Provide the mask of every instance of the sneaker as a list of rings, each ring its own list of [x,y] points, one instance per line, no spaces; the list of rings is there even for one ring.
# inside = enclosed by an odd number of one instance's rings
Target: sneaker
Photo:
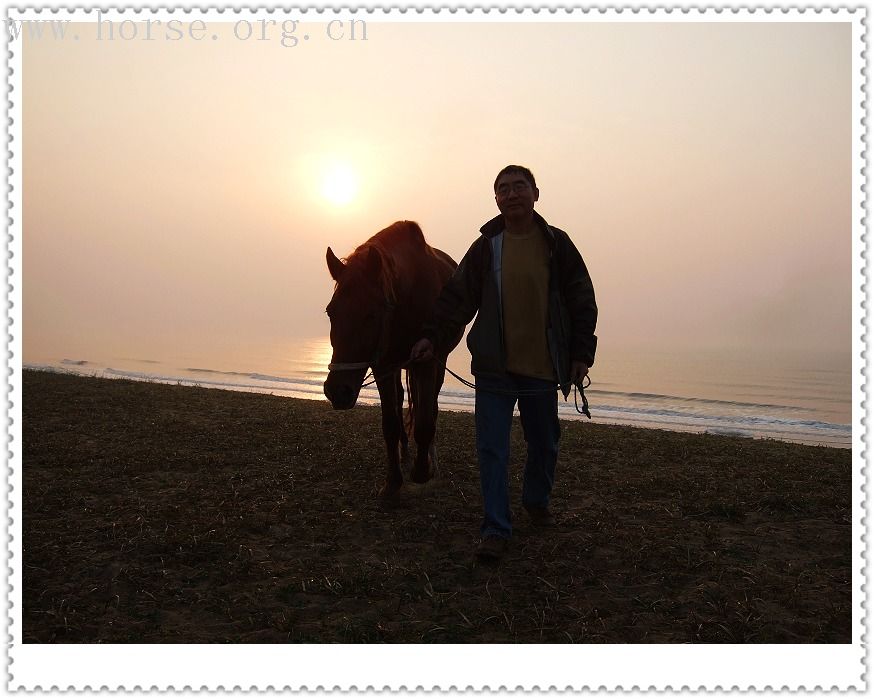
[[[543,507],[527,506],[526,504],[525,508],[532,522],[535,527],[554,527],[556,522],[548,507]]]
[[[483,560],[487,560],[496,561],[501,559],[507,551],[508,545],[508,539],[501,537],[492,535],[484,537],[480,542],[477,549],[477,557]]]

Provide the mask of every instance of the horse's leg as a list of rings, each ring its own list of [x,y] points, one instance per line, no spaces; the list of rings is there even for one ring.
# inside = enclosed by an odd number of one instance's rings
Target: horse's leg
[[[403,425],[398,419],[397,402],[398,404],[397,386],[399,371],[377,381],[377,386],[380,396],[383,434],[386,446],[387,460],[387,467],[386,480],[379,492],[379,497],[386,499],[396,499],[403,482],[403,476],[401,471],[398,448]]]
[[[410,389],[413,393],[414,413],[414,438],[417,446],[415,462],[410,477],[414,482],[423,483],[427,481],[433,476],[436,462],[432,462],[431,454],[436,431],[437,399],[443,376],[443,368],[433,361],[418,365],[411,374]]]
[[[397,373],[396,389],[397,403],[397,419],[400,426],[400,457],[403,471],[408,471],[410,467],[410,455],[408,435],[404,425],[404,392],[402,376],[402,371]]]

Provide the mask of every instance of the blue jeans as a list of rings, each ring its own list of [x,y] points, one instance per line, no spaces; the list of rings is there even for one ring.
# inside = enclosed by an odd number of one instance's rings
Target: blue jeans
[[[557,390],[554,382],[509,374],[504,377],[476,377],[476,399],[475,408],[476,444],[479,463],[484,510],[481,535],[509,538],[512,531],[509,497],[509,477],[510,437],[514,406],[518,401],[524,436],[527,446],[527,458],[524,471],[522,497],[523,506],[547,508],[554,480],[560,434]],[[533,395],[513,395],[517,391],[530,391]]]

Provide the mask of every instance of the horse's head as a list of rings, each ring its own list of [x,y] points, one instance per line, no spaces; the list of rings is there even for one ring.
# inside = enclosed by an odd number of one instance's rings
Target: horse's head
[[[372,248],[356,253],[345,263],[338,259],[329,247],[326,255],[328,268],[336,284],[333,296],[326,310],[331,322],[330,337],[333,352],[328,376],[324,384],[324,393],[335,409],[349,409],[354,406],[368,368],[376,363],[385,340],[390,311],[381,278],[382,262],[379,252]]]

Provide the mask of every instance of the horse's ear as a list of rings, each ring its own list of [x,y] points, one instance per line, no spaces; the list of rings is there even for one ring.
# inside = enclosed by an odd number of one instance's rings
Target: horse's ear
[[[369,251],[366,266],[366,272],[367,278],[374,280],[378,279],[382,265],[382,260],[380,254],[375,248],[371,247]]]
[[[344,263],[336,257],[330,247],[328,246],[326,256],[327,264],[330,274],[335,281],[339,281],[340,277],[345,269]]]

